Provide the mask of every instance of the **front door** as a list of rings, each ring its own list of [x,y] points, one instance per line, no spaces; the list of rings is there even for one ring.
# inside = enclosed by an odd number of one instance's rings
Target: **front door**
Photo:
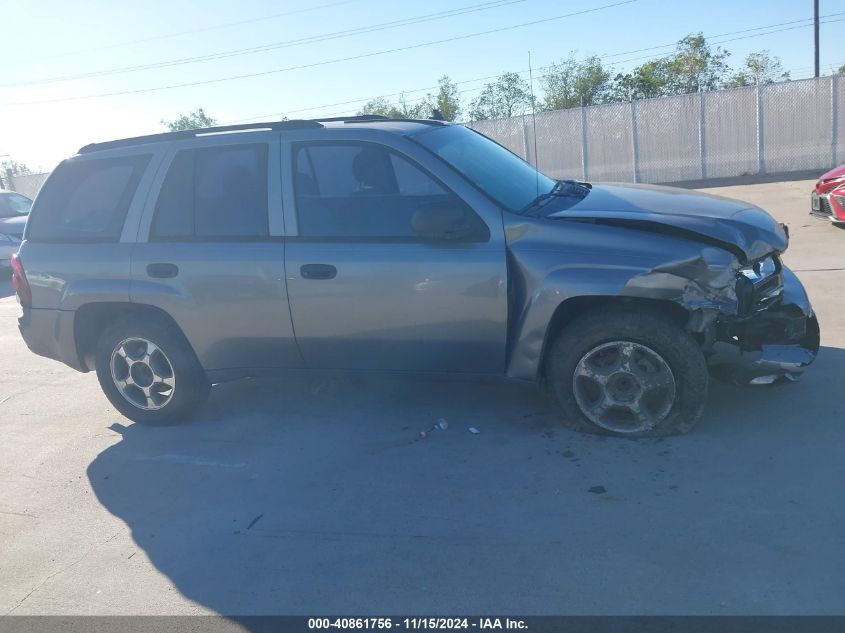
[[[285,260],[292,317],[296,339],[307,366],[318,368],[501,373],[504,369],[507,313],[506,264],[502,240],[490,238],[501,225],[491,227],[441,182],[408,157],[377,143],[344,141],[293,143],[291,153],[297,233],[288,237]],[[470,230],[459,239],[422,238],[414,231],[414,218],[419,210],[434,207],[461,214]]]

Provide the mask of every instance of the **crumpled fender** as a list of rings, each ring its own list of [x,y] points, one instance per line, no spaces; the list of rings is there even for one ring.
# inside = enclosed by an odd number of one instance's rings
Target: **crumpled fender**
[[[559,306],[572,299],[588,297],[625,297],[674,301],[690,312],[697,310],[736,313],[737,299],[734,288],[737,270],[741,265],[736,255],[712,245],[661,233],[633,232],[622,227],[589,225],[576,222],[552,222],[528,218],[506,224],[506,238],[508,246],[511,304],[507,373],[510,377],[529,380],[537,378],[550,324]]]

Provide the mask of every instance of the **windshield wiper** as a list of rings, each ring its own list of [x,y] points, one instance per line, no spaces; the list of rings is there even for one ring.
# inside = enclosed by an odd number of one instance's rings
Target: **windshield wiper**
[[[520,210],[520,213],[526,215],[539,215],[539,211],[545,202],[555,197],[574,197],[582,200],[589,193],[592,188],[592,184],[570,180],[558,180],[550,191],[540,194],[536,197],[528,204]],[[530,213],[531,209],[536,209],[536,213]]]

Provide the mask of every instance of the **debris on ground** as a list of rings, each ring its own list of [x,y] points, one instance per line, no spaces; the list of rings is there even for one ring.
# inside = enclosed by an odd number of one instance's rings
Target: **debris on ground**
[[[480,434],[480,430],[473,426],[469,426],[471,427],[468,427],[468,431],[472,434]]]
[[[605,494],[607,491],[605,487],[601,485],[597,485],[592,487],[588,489],[588,492],[596,494]]]
[[[253,519],[249,524],[246,529],[249,530],[263,517],[263,513]]]
[[[427,438],[430,433],[436,430],[447,430],[449,425],[445,419],[441,418],[440,417],[430,429],[426,430],[420,431],[418,439],[422,440]]]

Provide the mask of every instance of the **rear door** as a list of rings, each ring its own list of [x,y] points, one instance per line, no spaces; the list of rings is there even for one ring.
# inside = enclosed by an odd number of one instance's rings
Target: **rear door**
[[[132,257],[131,301],[156,305],[171,315],[181,327],[207,370],[293,368],[303,365],[293,337],[285,281],[278,133],[257,133],[236,136],[222,135],[203,138],[173,147],[158,174]]]
[[[500,373],[504,369],[507,314],[506,264],[500,211],[487,204],[481,214],[432,171],[439,165],[425,166],[398,147],[368,140],[313,141],[292,142],[282,153],[289,163],[286,172],[295,184],[285,202],[289,237],[285,255],[292,316],[299,346],[308,366],[322,368]],[[416,211],[433,205],[458,210],[475,229],[466,239],[443,241],[418,238],[411,225]]]

